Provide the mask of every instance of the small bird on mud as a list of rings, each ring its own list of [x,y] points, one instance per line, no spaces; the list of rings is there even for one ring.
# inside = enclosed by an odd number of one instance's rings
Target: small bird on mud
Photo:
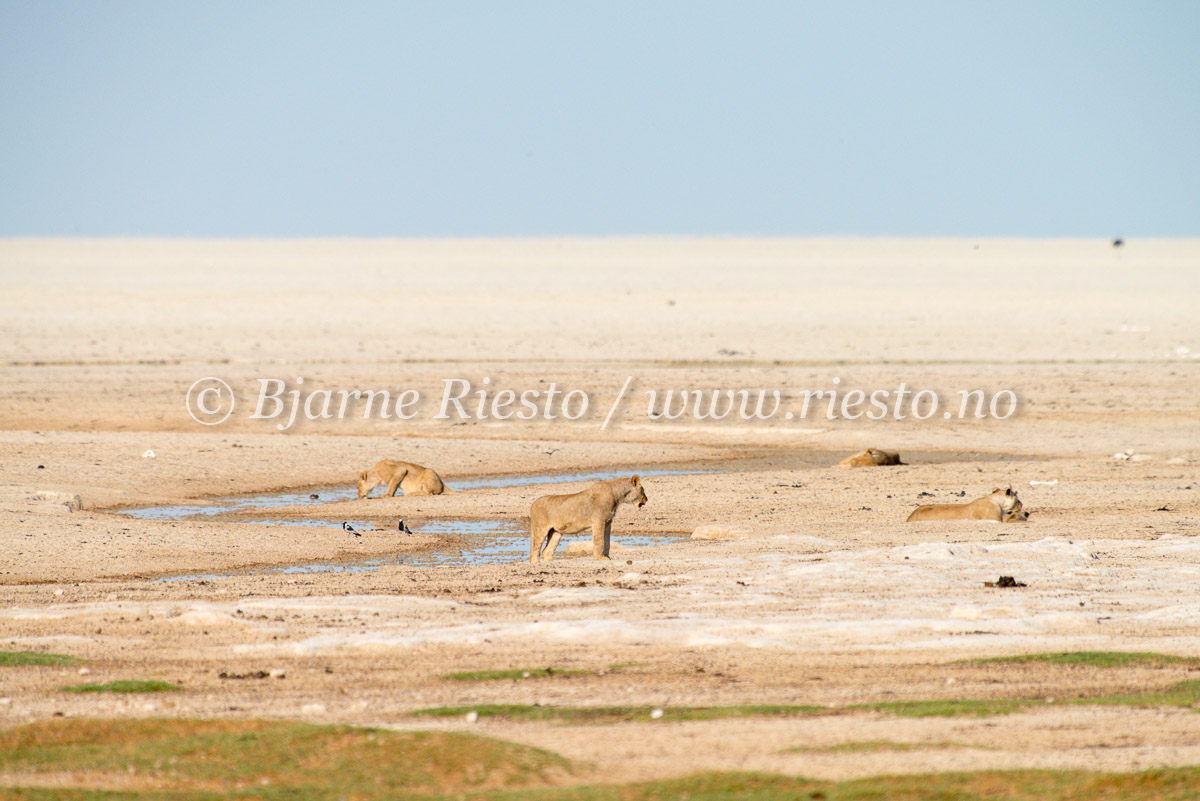
[[[413,533],[405,523],[405,522],[402,518],[398,523],[398,531],[405,534],[411,534]]]
[[[349,523],[344,521],[342,524],[342,528],[346,531],[353,534],[357,537],[361,537],[361,533],[355,530]]]

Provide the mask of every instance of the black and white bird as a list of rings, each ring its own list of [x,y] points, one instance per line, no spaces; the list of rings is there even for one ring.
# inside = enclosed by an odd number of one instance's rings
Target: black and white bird
[[[349,523],[344,521],[342,524],[342,528],[346,531],[352,534],[357,537],[361,537],[361,533],[355,530]]]
[[[398,523],[398,531],[405,534],[411,534],[413,533],[406,524],[402,518]]]

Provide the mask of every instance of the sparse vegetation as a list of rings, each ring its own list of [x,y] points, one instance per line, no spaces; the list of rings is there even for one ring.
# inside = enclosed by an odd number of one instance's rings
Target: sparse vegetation
[[[5,798],[239,799],[247,797],[281,799],[388,799],[420,793],[432,794],[547,784],[571,773],[566,759],[540,749],[467,734],[422,732],[396,732],[340,726],[319,726],[287,722],[215,720],[73,720],[43,722],[0,732],[0,772],[46,777],[47,784],[68,774],[85,775],[98,787],[122,786],[119,796],[93,791],[25,790],[18,794],[6,787]]]
[[[79,693],[149,693],[179,691],[184,690],[181,686],[168,682],[157,680],[119,680],[100,684],[85,684],[68,686],[61,688],[63,691]]]
[[[521,668],[498,670],[483,670],[456,672],[443,675],[442,679],[457,681],[478,681],[531,679],[593,675],[620,672],[632,667],[645,666],[644,662],[612,664],[605,671],[595,671],[572,669],[558,669],[550,667],[536,668]]]
[[[763,774],[715,773],[662,781],[624,785],[580,787],[490,794],[479,797],[492,801],[673,801],[686,797],[692,801],[871,801],[979,801],[1002,798],[1008,801],[1177,801],[1200,798],[1200,768],[1188,767],[1119,774],[1076,771],[1027,770],[1017,771],[990,771],[877,777],[839,782],[829,782]]]
[[[970,660],[975,664],[1002,663],[1042,663],[1100,668],[1147,667],[1188,666],[1200,667],[1200,658],[1178,656],[1149,652],[1126,652],[1079,651],[1075,652],[1040,653]]]
[[[0,667],[39,666],[68,666],[78,664],[83,660],[67,655],[27,651],[0,651]]]
[[[463,681],[514,680],[589,675],[589,671],[575,670],[559,670],[551,668],[518,668],[507,670],[486,670],[459,672],[447,674],[441,677],[448,680]]]
[[[786,705],[755,705],[716,707],[669,707],[632,706],[610,707],[565,707],[530,705],[508,705],[484,704],[474,706],[429,708],[410,713],[419,717],[459,717],[475,711],[479,718],[496,718],[527,721],[549,721],[570,724],[604,724],[634,721],[669,721],[704,720],[741,717],[781,717],[806,716],[831,712],[827,707]],[[662,715],[654,718],[655,709],[661,709]]]
[[[5,787],[4,798],[36,801],[242,801],[246,798],[381,801],[398,798],[426,801],[450,797],[471,801],[710,801],[853,801],[942,799],[960,801],[1002,798],[1012,801],[1177,801],[1200,798],[1200,767],[1167,768],[1134,773],[1030,770],[885,776],[837,782],[751,773],[710,773],[675,779],[629,784],[561,786],[574,772],[568,760],[540,749],[467,734],[390,731],[281,722],[217,720],[47,721],[0,732],[0,774],[19,774],[26,787]],[[959,745],[867,742],[832,747],[847,752]],[[61,787],[67,776],[84,786]]]
[[[983,717],[1010,714],[1030,707],[1046,705],[1046,701],[1039,699],[933,699],[925,700],[871,703],[852,706],[847,710],[858,710],[875,711],[902,717],[920,718],[929,717],[951,717],[960,716]]]
[[[573,707],[503,704],[428,708],[409,713],[416,717],[458,717],[473,712],[480,718],[531,721],[545,721],[579,725],[633,722],[705,720],[745,717],[806,717],[864,712],[878,712],[901,717],[950,717],[961,716],[984,717],[1009,714],[1037,707],[1079,705],[1177,706],[1186,707],[1200,704],[1200,681],[1184,681],[1158,692],[1074,698],[1048,699],[995,698],[991,699],[938,699],[869,703],[838,707],[807,705],[746,705],[711,707],[661,707],[661,715],[654,716],[655,707],[643,706],[597,707]]]
[[[1119,705],[1153,707],[1169,706],[1188,707],[1200,704],[1200,681],[1192,680],[1177,683],[1163,691],[1146,693],[1126,694],[1073,699],[1063,703],[1089,705]]]

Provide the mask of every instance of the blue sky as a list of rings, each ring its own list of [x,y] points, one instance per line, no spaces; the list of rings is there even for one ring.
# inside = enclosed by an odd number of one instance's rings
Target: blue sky
[[[602,235],[1200,236],[1200,2],[392,2],[0,2],[0,236],[440,237]]]

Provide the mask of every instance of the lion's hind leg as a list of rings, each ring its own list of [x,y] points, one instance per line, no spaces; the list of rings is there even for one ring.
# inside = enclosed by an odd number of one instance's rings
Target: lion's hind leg
[[[547,538],[550,534],[552,530],[550,527],[534,519],[531,524],[530,564],[537,564]]]

